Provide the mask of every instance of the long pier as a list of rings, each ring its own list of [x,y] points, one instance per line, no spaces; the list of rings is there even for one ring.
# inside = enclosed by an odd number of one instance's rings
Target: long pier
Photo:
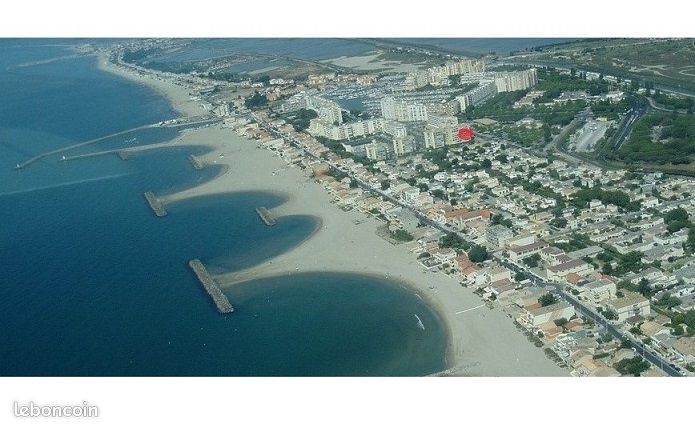
[[[156,124],[150,124],[122,131],[76,144],[45,152],[37,155],[17,165],[14,169],[23,169],[35,162],[36,162],[46,157],[77,148],[96,143],[100,141],[144,129],[160,126]]]
[[[150,191],[144,193],[144,197],[153,211],[157,217],[163,217],[167,215],[167,212],[163,204],[160,199],[156,197],[154,193]]]
[[[197,118],[191,118],[191,120],[168,124],[157,123],[145,125],[121,131],[79,143],[63,147],[53,150],[41,153],[23,162],[16,165],[15,169],[19,170],[23,169],[36,162],[46,157],[81,147],[97,143],[101,141],[141,130],[152,128],[173,128],[187,126],[199,125],[219,122],[220,119],[214,118],[213,119],[207,118],[203,119]]]
[[[225,314],[233,312],[233,307],[226,296],[222,292],[216,282],[212,277],[199,259],[193,259],[189,261],[189,266],[193,271],[204,289],[210,297],[218,310],[221,314]]]
[[[277,224],[277,222],[273,215],[271,214],[267,208],[261,206],[261,207],[256,208],[256,211],[258,215],[264,223],[268,226],[273,226]]]

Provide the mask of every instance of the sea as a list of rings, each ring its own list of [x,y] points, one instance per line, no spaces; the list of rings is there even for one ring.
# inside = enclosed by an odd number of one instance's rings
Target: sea
[[[151,89],[98,70],[95,58],[75,55],[73,40],[1,39],[0,48],[0,376],[421,376],[445,369],[448,334],[438,313],[405,285],[382,278],[337,272],[305,273],[252,280],[224,290],[235,308],[234,314],[219,315],[187,266],[188,259],[199,258],[213,271],[231,271],[255,265],[301,244],[317,226],[314,217],[299,215],[280,217],[275,227],[264,226],[253,209],[258,206],[277,207],[284,199],[272,193],[231,193],[193,199],[168,205],[168,217],[156,218],[142,196],[147,191],[164,194],[197,185],[220,173],[214,166],[195,171],[186,156],[201,153],[199,148],[181,147],[142,152],[124,161],[113,154],[63,162],[59,155],[50,156],[17,171],[15,165],[39,153],[177,116],[167,101]],[[171,140],[181,130],[151,127],[67,152],[73,155]]]

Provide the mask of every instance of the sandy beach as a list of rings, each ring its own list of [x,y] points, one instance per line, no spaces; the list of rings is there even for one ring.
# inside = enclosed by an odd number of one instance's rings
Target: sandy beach
[[[142,75],[133,70],[130,70],[119,67],[112,63],[104,56],[97,56],[97,65],[100,70],[111,73],[130,80],[148,86],[167,98],[173,109],[183,116],[193,117],[209,113],[200,104],[197,100],[191,99],[188,88],[174,84],[171,82],[156,78],[151,75]]]
[[[321,226],[310,238],[286,253],[246,270],[216,276],[222,287],[234,287],[235,283],[254,278],[320,271],[348,272],[373,275],[401,281],[436,309],[450,333],[448,363],[452,369],[449,374],[476,376],[568,376],[569,372],[560,368],[516,330],[511,320],[499,308],[489,309],[471,289],[463,288],[457,280],[444,274],[428,272],[417,263],[415,255],[407,251],[403,245],[393,245],[374,233],[381,222],[356,211],[345,212],[332,203],[330,195],[298,167],[291,167],[267,150],[257,147],[258,143],[238,136],[231,130],[217,126],[185,131],[177,138],[176,145],[196,145],[211,148],[211,152],[199,157],[204,163],[225,165],[225,172],[214,179],[194,188],[170,195],[157,195],[166,203],[175,203],[189,198],[228,192],[265,191],[280,193],[287,197],[287,202],[271,211],[277,217],[296,214],[316,216],[321,219]],[[197,115],[201,112],[190,98],[186,89],[172,83],[129,72],[105,63],[102,69],[151,86],[167,96],[177,110],[185,115]]]

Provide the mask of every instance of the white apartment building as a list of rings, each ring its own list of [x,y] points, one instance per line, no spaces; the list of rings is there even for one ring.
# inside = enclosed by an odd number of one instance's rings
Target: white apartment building
[[[497,88],[494,81],[481,81],[479,85],[462,95],[456,97],[455,100],[459,102],[461,112],[464,111],[470,106],[476,106],[485,102],[497,94]]]
[[[513,232],[508,228],[500,224],[496,224],[488,228],[486,232],[486,238],[487,242],[495,246],[500,247],[504,246],[507,241],[513,237]]]
[[[458,121],[456,117],[452,116],[432,116],[428,124],[424,126],[423,135],[426,148],[436,148],[459,143],[457,136],[458,126]]]
[[[426,121],[428,118],[428,112],[426,106],[423,104],[397,100],[393,97],[386,97],[381,100],[380,104],[382,116],[383,118],[402,122],[421,121]]]
[[[650,301],[638,293],[629,292],[625,292],[623,297],[611,300],[606,303],[606,307],[616,312],[618,316],[618,322],[623,322],[632,316],[639,315],[646,317],[650,314]]]
[[[530,68],[532,69],[507,72],[495,73],[495,81],[496,89],[498,93],[515,91],[528,89],[536,85],[538,80],[537,76],[537,72],[535,68]]]
[[[348,140],[352,138],[383,132],[384,126],[384,121],[380,118],[373,119],[338,125],[327,123],[319,119],[312,119],[307,132],[314,136],[322,136],[332,140]]]
[[[396,121],[392,120],[384,120],[383,128],[385,133],[390,135],[394,137],[403,137],[407,136],[407,129],[405,125]]]
[[[575,310],[569,303],[563,302],[559,302],[557,303],[532,309],[526,309],[524,313],[520,316],[520,321],[525,324],[534,327],[538,327],[545,323],[557,320],[563,318],[568,320],[575,315]]]
[[[395,156],[401,156],[406,154],[411,153],[415,150],[415,145],[413,136],[404,136],[402,137],[394,137],[392,142],[393,146],[393,151]]]
[[[617,288],[615,283],[607,279],[601,279],[589,283],[584,286],[586,290],[586,297],[596,305],[598,305],[602,302],[614,298],[617,292]]]
[[[458,75],[464,75],[474,73],[482,73],[485,69],[485,63],[480,60],[466,58],[456,61],[449,61],[445,64],[441,66],[431,67],[427,69],[410,73],[405,77],[405,90],[414,90],[428,85],[439,86],[447,85],[449,76]]]

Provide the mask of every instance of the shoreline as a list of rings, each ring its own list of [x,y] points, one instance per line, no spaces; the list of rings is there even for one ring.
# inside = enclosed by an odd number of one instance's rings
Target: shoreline
[[[182,117],[194,117],[208,112],[201,107],[198,102],[192,99],[187,88],[147,75],[143,75],[133,70],[127,70],[113,63],[104,55],[96,55],[97,69],[140,84],[148,87],[154,90],[169,101],[172,109]]]
[[[332,202],[329,194],[299,167],[290,165],[267,150],[257,147],[258,143],[238,136],[230,128],[208,127],[188,131],[177,138],[181,146],[204,146],[212,150],[197,157],[206,165],[224,165],[223,172],[207,182],[179,192],[160,196],[166,205],[194,197],[234,192],[256,191],[286,195],[288,200],[269,210],[280,219],[288,215],[312,215],[322,220],[315,231],[297,245],[278,256],[247,269],[215,275],[223,290],[241,281],[299,272],[337,272],[383,277],[400,283],[419,296],[439,317],[447,335],[446,374],[474,376],[568,376],[569,372],[560,368],[516,330],[506,315],[499,309],[478,309],[483,301],[469,289],[462,287],[456,279],[439,272],[429,272],[418,264],[414,255],[404,249],[407,244],[393,245],[374,233],[381,222],[358,211],[342,211]],[[192,114],[190,97],[183,99],[184,88],[172,83],[129,72],[110,63],[101,69],[152,87],[166,96],[182,114]],[[464,365],[475,370],[464,370]]]

